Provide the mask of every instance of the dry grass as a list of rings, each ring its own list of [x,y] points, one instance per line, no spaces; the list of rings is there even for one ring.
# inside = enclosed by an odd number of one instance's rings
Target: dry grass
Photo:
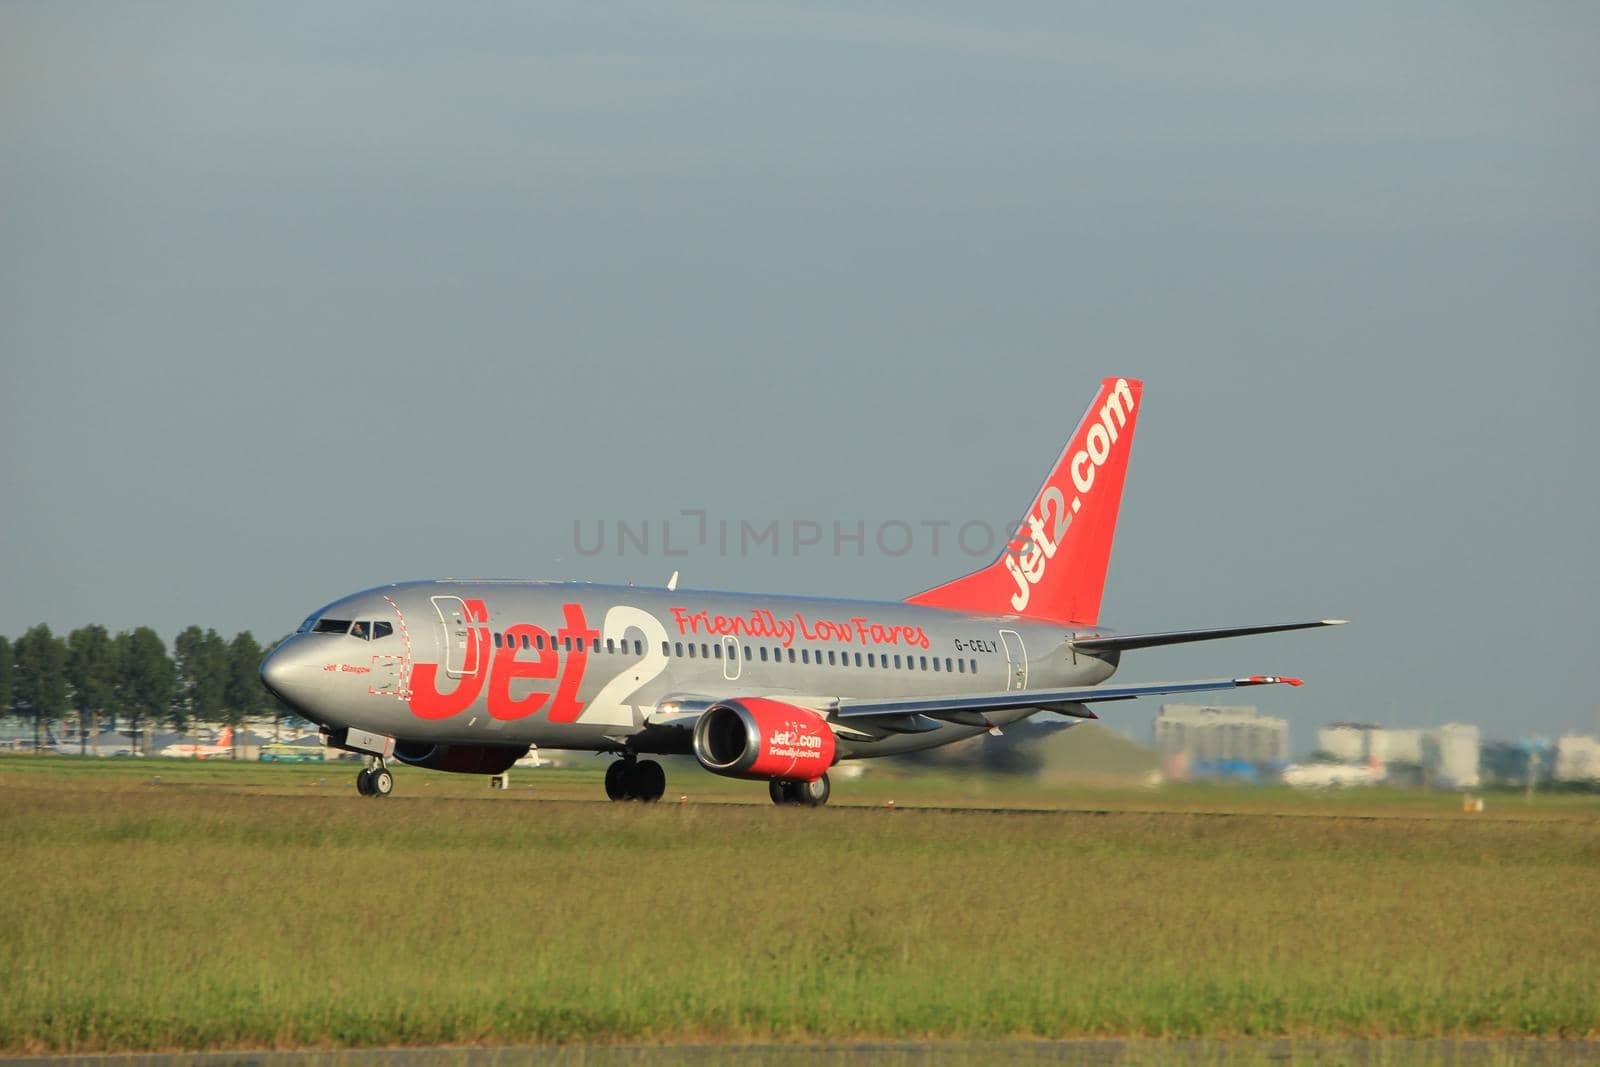
[[[1231,817],[1135,810],[1163,800],[1129,793],[1124,811],[1029,814],[833,808],[815,811],[698,803],[653,806],[507,801],[554,792],[595,796],[596,772],[527,772],[541,788],[494,796],[477,780],[406,773],[389,801],[357,800],[344,767],[272,768],[0,759],[0,1052],[502,1042],[1117,1035],[1595,1035],[1600,1029],[1600,813],[1593,800],[1555,800],[1505,819],[1459,817],[1448,797],[1372,819],[1318,815],[1315,802],[1281,797],[1294,819],[1270,813],[1273,794],[1212,804],[1246,811]],[[759,798],[746,783],[694,797]],[[900,783],[924,802],[938,787]],[[874,798],[867,781],[835,787]]]

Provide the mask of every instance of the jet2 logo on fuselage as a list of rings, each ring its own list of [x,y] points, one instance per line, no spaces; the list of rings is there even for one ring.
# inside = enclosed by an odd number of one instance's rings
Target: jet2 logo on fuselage
[[[442,693],[438,687],[439,663],[418,663],[414,666],[409,707],[418,718],[434,720],[452,717],[468,709],[487,688],[487,711],[495,719],[510,721],[536,714],[554,696],[548,715],[552,722],[576,722],[584,706],[576,699],[587,665],[589,650],[600,634],[588,626],[581,604],[563,604],[564,624],[553,637],[543,628],[530,624],[517,624],[507,627],[505,646],[495,649],[487,670],[482,667],[489,659],[491,641],[486,608],[482,600],[466,600],[466,617],[471,621],[459,680],[453,688]],[[512,699],[509,685],[514,678],[555,681],[555,687],[537,688],[522,698]],[[518,659],[522,638],[525,634],[534,659]],[[565,663],[561,665],[558,641],[565,647]]]
[[[456,686],[444,692],[439,687],[440,664],[416,663],[407,705],[416,717],[438,721],[463,713],[485,694],[488,714],[499,721],[518,721],[542,711],[548,702],[549,723],[633,724],[634,710],[622,701],[655,678],[666,665],[666,657],[654,654],[658,643],[666,639],[665,630],[656,618],[636,607],[616,606],[607,611],[604,630],[615,641],[631,629],[644,633],[644,659],[622,661],[616,676],[587,703],[577,699],[592,656],[603,635],[590,626],[581,603],[562,604],[564,624],[553,635],[538,625],[519,623],[506,626],[504,644],[493,649],[487,607],[481,599],[464,600],[469,633]],[[515,679],[555,684],[536,685],[522,697],[512,697],[511,684]],[[533,658],[518,658],[525,651]]]

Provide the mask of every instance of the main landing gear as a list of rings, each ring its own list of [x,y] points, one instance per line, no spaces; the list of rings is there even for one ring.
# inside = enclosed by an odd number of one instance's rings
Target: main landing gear
[[[831,785],[828,777],[826,773],[811,781],[800,781],[775,779],[769,782],[769,794],[774,804],[781,805],[800,805],[816,807],[825,805],[831,793]]]
[[[393,789],[393,777],[383,760],[379,759],[377,763],[364,769],[357,774],[356,785],[360,796],[370,796],[385,797],[391,794]]]
[[[646,802],[658,801],[665,793],[666,781],[665,772],[659,763],[653,760],[639,760],[631,753],[613,762],[607,769],[605,777],[605,788],[607,796],[613,801],[634,799]]]

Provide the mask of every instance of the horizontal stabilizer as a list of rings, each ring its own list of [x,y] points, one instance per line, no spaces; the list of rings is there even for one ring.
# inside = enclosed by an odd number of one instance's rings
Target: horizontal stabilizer
[[[1116,651],[1213,640],[1346,624],[1340,618],[1279,624],[1139,634],[1113,635],[1072,639],[1071,644],[1078,650],[1086,652],[1105,651]]]

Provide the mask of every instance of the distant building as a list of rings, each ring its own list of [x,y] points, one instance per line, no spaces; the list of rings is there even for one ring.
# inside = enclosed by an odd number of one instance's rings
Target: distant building
[[[1419,765],[1423,764],[1424,730],[1416,728],[1401,729],[1376,729],[1367,734],[1368,757],[1384,764],[1408,764]]]
[[[1476,788],[1480,783],[1480,732],[1477,725],[1450,723],[1426,732],[1423,739],[1423,764],[1436,784],[1447,787]]]
[[[1566,735],[1556,741],[1554,776],[1556,780],[1564,782],[1600,782],[1600,739],[1576,735]]]
[[[1319,729],[1317,737],[1317,747],[1319,751],[1345,763],[1365,763],[1372,754],[1371,735],[1382,730],[1376,723],[1336,722]]]
[[[1285,763],[1289,757],[1288,723],[1283,719],[1259,715],[1256,707],[1176,704],[1164,704],[1154,723],[1155,746],[1165,765],[1177,761],[1194,769],[1202,765],[1244,764],[1253,766]]]
[[[1516,740],[1485,741],[1480,750],[1480,774],[1485,784],[1508,786],[1525,786],[1549,781],[1552,777],[1556,760],[1556,747],[1554,742],[1542,737],[1528,737]]]

